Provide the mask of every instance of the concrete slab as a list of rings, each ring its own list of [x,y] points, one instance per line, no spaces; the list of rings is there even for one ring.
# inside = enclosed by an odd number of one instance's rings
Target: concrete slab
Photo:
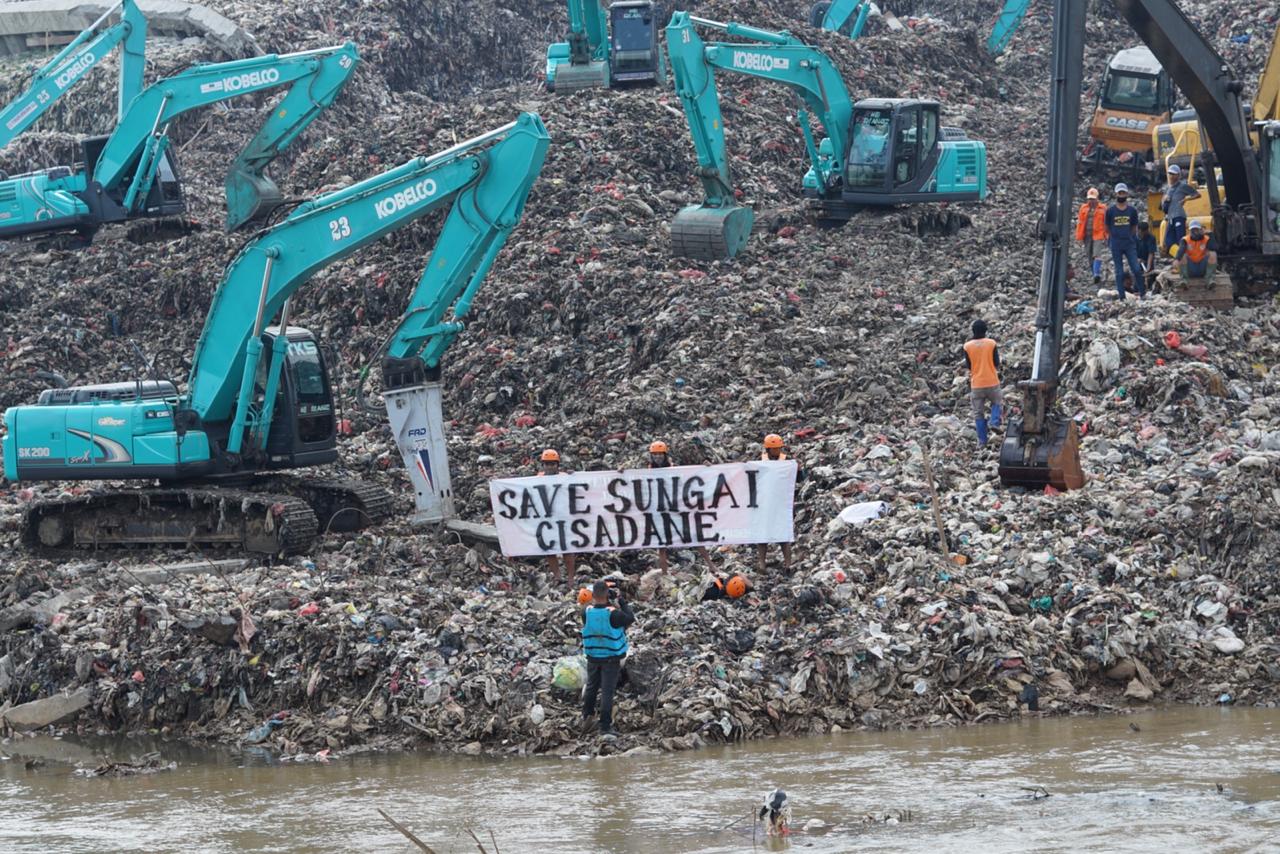
[[[19,2],[0,2],[0,56],[28,51],[28,37],[38,37],[42,40],[49,34],[68,33],[77,34],[87,28],[117,4],[112,0],[19,0]],[[262,54],[261,49],[251,35],[226,18],[203,6],[178,0],[139,0],[138,4],[147,19],[149,32],[156,35],[203,38],[231,58],[241,58]]]
[[[72,692],[66,692],[9,708],[0,715],[0,719],[14,730],[29,731],[50,725],[71,717],[89,705],[92,695],[92,688],[84,687]]]

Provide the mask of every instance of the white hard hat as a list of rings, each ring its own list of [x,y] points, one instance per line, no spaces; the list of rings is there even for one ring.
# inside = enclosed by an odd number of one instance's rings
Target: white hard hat
[[[1181,174],[1181,168],[1177,164],[1173,164],[1167,169],[1168,173],[1172,175],[1176,175]]]
[[[1203,230],[1203,224],[1198,218],[1194,218],[1189,221],[1188,226],[1188,230]]]
[[[1121,182],[1116,184],[1114,188],[1114,193],[1118,195],[1118,194],[1123,193],[1128,194],[1129,189],[1125,183]]]

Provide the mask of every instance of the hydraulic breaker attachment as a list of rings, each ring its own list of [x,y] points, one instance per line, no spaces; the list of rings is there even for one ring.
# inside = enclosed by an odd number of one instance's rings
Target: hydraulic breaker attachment
[[[701,260],[715,261],[733,258],[744,248],[752,231],[754,216],[752,209],[744,206],[733,206],[714,208],[701,205],[693,205],[683,209],[673,218],[670,228],[672,251],[675,256]]]
[[[442,389],[440,381],[428,379],[419,385],[384,391],[382,395],[387,409],[390,425],[413,486],[416,511],[412,520],[415,524],[437,523],[455,516],[442,414]]]
[[[1024,412],[1022,419],[1012,420],[1000,451],[998,470],[1002,485],[1039,489],[1047,485],[1063,491],[1082,488],[1086,479],[1080,462],[1079,435],[1074,421],[1052,412],[1049,405],[1052,398],[1046,383],[1026,380],[1018,385],[1023,392]]]

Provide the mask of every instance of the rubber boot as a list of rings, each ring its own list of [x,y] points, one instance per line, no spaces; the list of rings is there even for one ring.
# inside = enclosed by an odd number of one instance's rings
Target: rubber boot
[[[1102,259],[1094,259],[1092,263],[1092,272],[1095,285],[1101,282],[1102,264]]]
[[[991,408],[991,412],[989,420],[989,427],[992,429],[1000,428],[1002,412],[1002,406],[998,403],[994,403]]]
[[[986,419],[980,417],[975,419],[975,425],[980,446],[985,446],[988,441],[988,424]]]

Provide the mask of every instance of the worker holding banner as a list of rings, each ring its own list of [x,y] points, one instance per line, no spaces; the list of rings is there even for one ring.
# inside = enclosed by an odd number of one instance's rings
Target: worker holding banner
[[[649,447],[649,469],[655,469],[668,468],[672,466],[669,454],[669,448],[666,442],[661,440],[654,440]],[[658,565],[661,572],[665,574],[669,569],[668,553],[666,549],[658,548]],[[697,549],[698,553],[704,560],[709,571],[714,572],[714,567],[712,563],[709,550],[704,546]]]
[[[540,458],[541,468],[537,476],[542,477],[560,474],[560,455],[556,449],[548,448],[543,451]],[[576,556],[571,553],[564,553],[564,559],[565,569],[570,586],[574,585],[576,574]],[[556,554],[547,555],[547,566],[555,582],[559,584],[562,580],[560,562]]]
[[[789,455],[785,452],[783,438],[778,434],[768,434],[764,439],[760,460],[764,462],[788,461]],[[765,571],[768,549],[768,544],[761,544],[756,545],[758,571],[763,575]],[[791,565],[791,542],[781,542],[784,570],[789,572]]]

